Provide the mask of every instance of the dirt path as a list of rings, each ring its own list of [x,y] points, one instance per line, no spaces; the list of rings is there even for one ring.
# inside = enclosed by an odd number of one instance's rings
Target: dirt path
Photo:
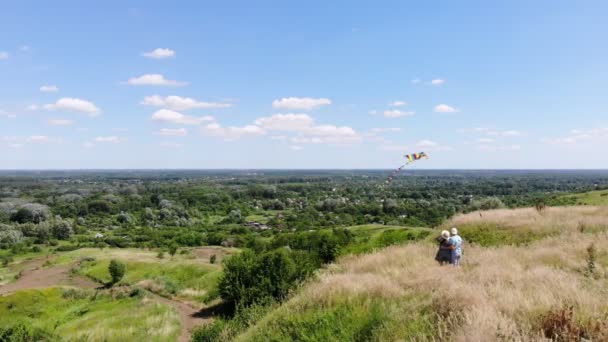
[[[153,297],[159,302],[166,305],[173,307],[178,313],[180,317],[182,324],[182,331],[180,336],[178,339],[179,342],[186,342],[190,341],[191,334],[193,329],[198,326],[202,324],[206,323],[210,321],[210,319],[201,317],[198,315],[202,308],[195,308],[185,303],[178,301],[159,296],[160,295],[153,294]]]
[[[81,288],[94,288],[99,287],[99,284],[81,276],[70,274],[70,266],[66,265],[58,266],[44,267],[42,266],[49,258],[32,260],[23,266],[20,277],[15,282],[0,286],[0,295],[8,294],[16,291],[28,289],[41,289],[60,285],[80,287]]]

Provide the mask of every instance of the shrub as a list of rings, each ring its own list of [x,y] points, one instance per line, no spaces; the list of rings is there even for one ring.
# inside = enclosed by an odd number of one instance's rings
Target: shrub
[[[18,322],[14,324],[6,326],[0,326],[0,341],[21,342],[26,342],[49,341],[56,340],[52,333],[44,330],[40,328],[34,327],[31,324],[23,322]]]
[[[226,322],[221,319],[217,319],[212,323],[203,325],[195,329],[193,332],[191,340],[193,342],[213,342],[220,341],[222,333],[226,327]]]
[[[73,233],[73,230],[69,222],[64,220],[58,220],[52,225],[51,229],[53,236],[57,239],[62,240],[68,240]]]
[[[178,248],[177,244],[173,243],[169,246],[169,251],[168,249],[169,254],[173,257],[176,253]]]
[[[112,285],[118,283],[123,277],[126,271],[126,267],[125,264],[117,260],[113,259],[110,262],[109,267],[108,267],[111,278],[112,278],[111,283]]]
[[[61,252],[65,252],[72,251],[76,250],[80,248],[80,246],[76,245],[63,245],[58,247],[54,250]]]
[[[213,255],[211,255],[210,258],[209,262],[212,264],[215,264],[217,257],[215,254]]]
[[[285,248],[275,250],[258,255],[248,250],[227,259],[224,263],[224,272],[219,282],[220,295],[225,300],[239,305],[246,306],[272,298],[278,300],[284,300],[292,287],[311,273],[315,266],[310,263],[295,263],[293,254]]]

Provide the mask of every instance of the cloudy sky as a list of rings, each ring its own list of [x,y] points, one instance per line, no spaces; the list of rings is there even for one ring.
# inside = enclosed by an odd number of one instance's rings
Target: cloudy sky
[[[404,153],[425,151],[432,157],[416,166],[420,168],[608,168],[608,87],[607,1],[518,1],[273,1],[171,2],[149,1],[106,1],[88,5],[81,1],[23,1],[4,2],[0,7],[0,169],[157,168],[392,168],[398,166]]]

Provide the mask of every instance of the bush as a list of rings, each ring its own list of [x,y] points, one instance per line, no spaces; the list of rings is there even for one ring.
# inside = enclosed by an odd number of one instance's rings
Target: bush
[[[77,245],[63,245],[58,247],[54,250],[61,252],[64,252],[73,251],[81,248]]]
[[[56,239],[63,240],[68,240],[71,236],[73,234],[73,230],[69,222],[64,220],[58,220],[52,225],[51,230],[53,235]]]
[[[195,329],[193,332],[191,340],[193,342],[212,342],[221,341],[221,337],[222,333],[226,327],[226,322],[221,319],[217,319],[212,323],[203,325]]]
[[[15,342],[31,342],[48,341],[52,341],[56,340],[52,333],[44,330],[40,328],[34,327],[31,324],[23,322],[19,322],[13,325],[5,326],[0,326],[0,341]]]
[[[217,257],[215,254],[213,255],[211,255],[210,258],[209,262],[212,264],[215,264]]]
[[[119,282],[123,277],[126,271],[126,265],[118,260],[112,259],[110,262],[109,267],[108,267],[111,278],[112,278],[111,283],[113,285]]]
[[[317,265],[311,262],[305,262],[306,258],[296,253],[298,262],[294,261],[294,254],[285,248],[281,248],[276,250],[257,255],[249,249],[224,261],[224,272],[219,282],[220,295],[225,300],[245,307],[272,298],[280,301],[286,298],[289,292],[295,285],[313,272]]]
[[[178,248],[177,244],[173,243],[171,244],[170,245],[168,251],[171,256],[173,257],[176,253]]]

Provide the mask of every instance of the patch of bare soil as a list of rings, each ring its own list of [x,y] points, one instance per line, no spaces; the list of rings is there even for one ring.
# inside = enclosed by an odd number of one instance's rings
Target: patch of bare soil
[[[66,265],[46,267],[43,266],[46,261],[51,260],[48,258],[43,258],[30,261],[23,265],[19,274],[19,278],[15,282],[0,286],[0,296],[21,290],[30,289],[38,289],[64,285],[67,286],[73,286],[81,288],[95,288],[100,285],[87,278],[70,274],[70,266]]]
[[[182,323],[182,331],[180,336],[178,339],[179,342],[189,342],[193,330],[197,326],[210,322],[210,318],[200,317],[199,313],[202,309],[201,307],[197,308],[188,304],[176,300],[170,299],[153,294],[153,297],[159,302],[175,309],[179,315]]]

